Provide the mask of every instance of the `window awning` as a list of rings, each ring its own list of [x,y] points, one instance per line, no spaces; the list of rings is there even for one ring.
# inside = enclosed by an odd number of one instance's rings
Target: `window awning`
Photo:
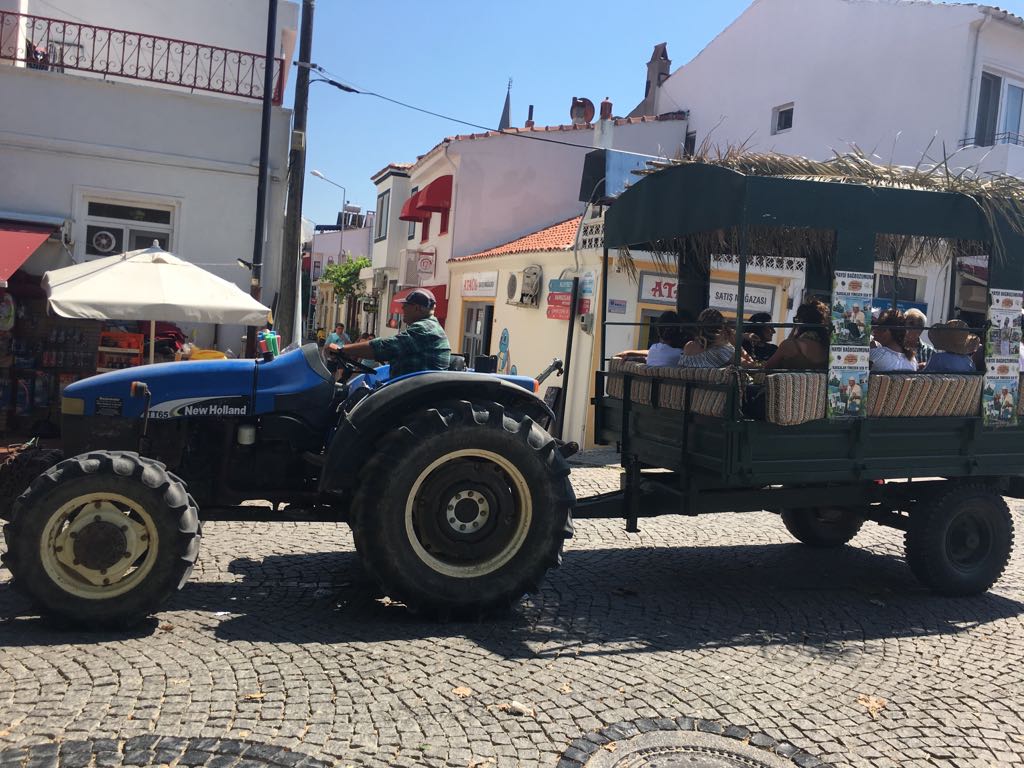
[[[412,195],[403,205],[399,219],[404,221],[419,222],[426,220],[430,218],[430,213],[421,209],[419,206],[420,197],[423,190]]]
[[[446,318],[448,305],[447,294],[447,286],[443,285],[418,286],[418,287],[428,290],[434,295],[436,302],[434,313],[440,323],[443,327]],[[390,314],[401,314],[402,310],[402,302],[412,291],[417,289],[417,287],[410,287],[397,292],[391,300],[390,309]]]
[[[442,212],[450,210],[453,185],[453,176],[449,174],[438,178],[433,181],[417,193],[419,200],[416,206],[421,210],[433,212]]]
[[[25,262],[42,243],[56,230],[56,226],[50,225],[0,221],[0,287],[6,288],[8,280]]]

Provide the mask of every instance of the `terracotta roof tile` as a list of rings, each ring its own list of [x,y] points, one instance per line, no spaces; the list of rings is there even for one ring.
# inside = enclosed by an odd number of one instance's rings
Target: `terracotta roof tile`
[[[371,180],[375,179],[379,176],[390,170],[407,171],[412,168],[413,163],[394,163],[389,163],[371,176]]]
[[[449,262],[459,262],[519,253],[523,253],[566,250],[573,245],[581,218],[578,216],[527,235],[518,239],[478,253],[451,258]]]

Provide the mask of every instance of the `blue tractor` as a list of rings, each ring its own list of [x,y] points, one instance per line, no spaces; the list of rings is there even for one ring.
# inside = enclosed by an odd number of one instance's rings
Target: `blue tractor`
[[[537,380],[460,371],[424,372],[381,382],[382,372],[338,357],[350,381],[338,385],[313,344],[268,360],[226,360],[160,364],[103,374],[68,386],[62,402],[63,459],[38,475],[7,512],[5,562],[18,586],[46,615],[88,626],[126,625],[146,617],[187,580],[198,555],[204,520],[328,520],[348,523],[364,565],[387,595],[420,612],[437,615],[478,614],[510,605],[538,586],[548,569],[559,562],[564,539],[571,535],[574,500],[566,457],[575,449],[548,434],[554,413],[536,393]],[[248,500],[269,500],[274,507],[242,505]],[[27,461],[52,463],[53,453]]]

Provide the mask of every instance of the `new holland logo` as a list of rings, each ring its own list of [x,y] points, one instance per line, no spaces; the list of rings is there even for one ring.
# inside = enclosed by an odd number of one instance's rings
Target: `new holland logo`
[[[169,401],[153,405],[149,411],[150,418],[161,419],[184,417],[222,417],[245,416],[248,412],[248,403],[246,398],[234,397],[227,398],[194,398]]]

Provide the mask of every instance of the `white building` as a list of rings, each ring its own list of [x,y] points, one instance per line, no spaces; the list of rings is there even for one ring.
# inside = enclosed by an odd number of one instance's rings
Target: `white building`
[[[947,4],[904,0],[757,0],[694,58],[667,77],[658,74],[667,70],[665,45],[657,46],[649,68],[647,95],[634,114],[651,114],[683,108],[689,111],[690,144],[742,145],[758,150],[825,159],[854,145],[888,163],[911,165],[957,153],[950,165],[978,167],[982,171],[1024,176],[1024,134],[1021,127],[1024,90],[1024,20],[992,6]],[[927,306],[932,320],[943,318],[949,309],[949,275],[939,268],[903,268],[900,295]],[[983,312],[984,291],[966,290],[952,302],[964,308]],[[877,274],[885,274],[889,268],[878,265]]]
[[[561,126],[510,128],[507,133],[487,132],[446,138],[411,165],[390,164],[373,176],[378,191],[374,259],[381,300],[383,334],[395,329],[400,311],[394,300],[401,290],[429,286],[438,296],[438,315],[444,319],[450,338],[457,339],[463,318],[446,318],[450,258],[476,253],[580,214],[580,181],[585,154],[599,142],[603,146],[660,156],[675,156],[682,148],[687,123],[676,113],[657,117],[620,118],[596,124],[582,121]],[[603,125],[599,138],[595,136],[595,125]]]
[[[247,289],[250,275],[235,259],[252,260],[261,123],[266,15],[244,0],[178,0],[172,13],[161,0],[82,0],[54,5],[44,0],[0,0],[0,87],[6,107],[0,116],[0,179],[0,222],[36,222],[54,227],[55,233],[22,267],[32,275],[52,266],[151,245],[152,241]],[[277,54],[263,270],[263,301],[269,305],[276,295],[280,264],[291,112],[280,106],[298,25],[298,3],[282,0],[278,7]],[[238,329],[197,328],[199,342],[238,349]]]

